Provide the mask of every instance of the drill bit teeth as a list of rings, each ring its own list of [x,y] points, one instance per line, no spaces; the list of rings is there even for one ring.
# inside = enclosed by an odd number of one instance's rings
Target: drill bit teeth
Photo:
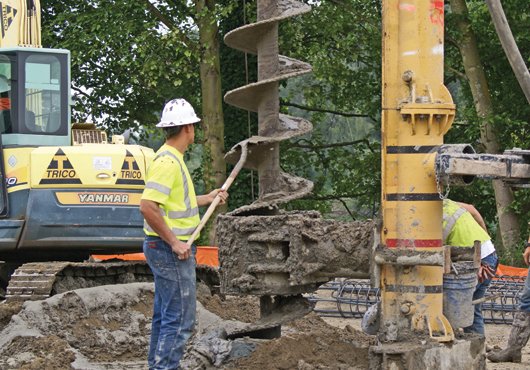
[[[258,81],[227,92],[224,98],[226,103],[242,109],[258,113],[258,135],[248,139],[248,156],[244,167],[259,172],[259,199],[251,205],[242,207],[233,213],[252,213],[262,208],[275,209],[277,205],[301,198],[311,192],[313,185],[311,181],[286,173],[280,172],[279,159],[279,142],[308,134],[312,131],[312,124],[305,119],[279,114],[279,81],[313,72],[309,64],[278,54],[278,21],[309,12],[311,7],[300,2],[289,0],[258,0],[258,21],[231,31],[225,37],[225,43],[234,48],[258,56]],[[225,158],[228,163],[235,164],[240,160],[242,142],[235,145]]]

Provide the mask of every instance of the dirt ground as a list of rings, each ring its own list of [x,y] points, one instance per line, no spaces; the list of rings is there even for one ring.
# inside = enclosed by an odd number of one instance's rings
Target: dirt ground
[[[147,369],[147,354],[153,299],[153,284],[136,283],[83,289],[55,296],[44,301],[27,302],[23,305],[18,303],[0,304],[0,369],[52,370],[59,369],[124,369]],[[247,357],[230,359],[221,365],[210,368],[227,369],[283,369],[320,370],[333,369],[348,370],[368,368],[368,347],[374,342],[371,338],[347,325],[342,328],[332,327],[314,313],[282,327],[284,335],[278,339],[264,341]],[[255,321],[259,315],[259,304],[257,298],[244,298],[228,297],[224,302],[217,296],[199,296],[198,301],[226,327],[239,321],[241,325]],[[199,314],[196,331],[204,331],[204,325],[214,328],[210,320]]]
[[[494,348],[504,348],[510,334],[511,326],[503,324],[485,324],[486,340],[486,346],[488,351]],[[516,363],[493,363],[487,360],[487,370],[526,370],[530,369],[530,345],[528,345],[522,351],[523,355],[522,362],[518,364]],[[361,331],[361,319],[323,317],[322,319],[331,326],[342,328],[348,325],[357,330]],[[327,305],[322,304],[316,306],[319,308],[330,308],[329,304]]]
[[[486,345],[488,350],[493,349],[496,345],[499,348],[504,348],[509,336],[511,326],[503,324],[485,324],[486,338]],[[493,363],[487,360],[487,370],[526,370],[530,369],[530,345],[528,345],[522,350],[523,356],[521,364],[511,363]],[[323,320],[330,325],[341,328],[348,324],[355,329],[361,330],[361,319],[354,319],[334,318],[324,317]]]
[[[505,325],[486,324],[485,327],[487,341],[486,342],[487,347],[490,349],[496,346],[502,348],[504,348],[510,333],[511,326]],[[495,363],[487,362],[487,370],[517,370],[530,369],[530,345],[526,345],[522,352],[523,355],[521,364],[507,363]]]
[[[0,369],[53,370],[62,369],[119,370],[145,370],[153,299],[153,285],[146,282],[86,289],[70,292],[37,302],[0,304]],[[375,343],[375,337],[360,332],[361,319],[321,318],[314,313],[282,327],[282,338],[256,341],[259,345],[246,357],[226,358],[221,365],[201,367],[205,369],[246,370],[262,369],[331,370],[353,370],[368,369],[368,348]],[[198,296],[199,307],[204,307],[207,314],[201,313],[198,317],[197,338],[213,327],[241,326],[256,320],[259,315],[259,304],[256,298],[229,297],[223,302],[219,296]],[[503,346],[509,335],[510,325],[486,325],[488,347]],[[530,369],[530,345],[523,352],[523,362],[519,364],[493,364],[488,361],[487,369]]]

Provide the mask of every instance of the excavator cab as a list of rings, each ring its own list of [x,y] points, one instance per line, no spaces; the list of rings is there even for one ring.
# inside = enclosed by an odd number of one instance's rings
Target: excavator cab
[[[0,49],[0,131],[1,135],[0,148],[1,177],[0,194],[0,218],[5,218],[9,216],[9,210],[7,190],[12,180],[6,177],[3,153],[3,148],[26,146],[61,145],[70,145],[71,140],[69,99],[70,95],[69,56],[69,51],[65,50],[19,47]]]
[[[52,49],[15,47],[0,50],[0,131],[2,135],[2,142],[3,146],[16,145],[70,145],[70,111],[69,107],[70,87],[69,64],[69,51]]]

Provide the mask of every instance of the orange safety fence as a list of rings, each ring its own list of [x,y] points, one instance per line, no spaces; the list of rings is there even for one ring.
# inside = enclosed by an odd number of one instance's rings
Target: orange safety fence
[[[204,247],[197,247],[197,255],[196,253],[197,264],[202,264],[212,266],[218,266],[218,248],[216,247],[202,246]],[[528,273],[528,268],[518,268],[499,264],[497,268],[496,275],[500,276],[504,276],[506,275],[511,276],[526,277]],[[93,255],[93,258],[101,260],[117,259],[126,260],[145,260],[145,257],[143,253],[134,253],[130,254],[110,255]]]
[[[196,256],[197,264],[202,264],[212,266],[217,266],[219,265],[218,258],[218,247],[214,247],[205,246],[201,247],[197,247],[197,252]]]
[[[197,264],[202,264],[212,266],[218,266],[218,248],[216,247],[202,246],[204,247],[197,247],[197,251],[196,256]],[[93,255],[92,257],[96,259],[103,260],[117,259],[131,261],[145,260],[145,257],[143,253],[132,253],[130,254],[108,255]]]
[[[528,268],[518,268],[499,264],[497,268],[496,275],[501,276],[506,275],[510,276],[527,277],[528,273]]]
[[[108,255],[92,255],[93,259],[103,260],[120,259],[118,260],[135,261],[144,260],[145,262],[145,257],[143,253],[132,253],[128,254]]]

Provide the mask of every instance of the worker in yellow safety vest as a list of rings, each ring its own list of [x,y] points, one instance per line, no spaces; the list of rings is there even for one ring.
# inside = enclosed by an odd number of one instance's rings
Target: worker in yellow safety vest
[[[466,247],[473,247],[475,239],[481,241],[481,265],[478,275],[478,282],[473,295],[473,300],[483,298],[488,287],[496,270],[498,262],[494,246],[487,232],[486,226],[482,217],[475,207],[469,204],[459,202],[455,202],[449,199],[443,199],[443,245]],[[464,332],[469,333],[478,333],[484,335],[484,323],[481,310],[482,304],[480,303],[474,306],[474,320],[471,326],[464,328]]]
[[[144,218],[144,230],[146,234],[143,249],[146,259],[154,275],[155,287],[155,294],[148,362],[150,370],[177,369],[187,341],[194,331],[196,306],[196,292],[195,259],[196,247],[186,243],[200,222],[198,207],[209,205],[219,194],[221,204],[225,204],[228,194],[223,189],[217,189],[204,196],[196,196],[191,178],[182,156],[190,144],[194,142],[195,124],[200,121],[191,105],[185,99],[173,99],[164,106],[160,122],[157,126],[162,128],[167,141],[158,151],[146,174],[146,186],[141,198],[140,211]]]

